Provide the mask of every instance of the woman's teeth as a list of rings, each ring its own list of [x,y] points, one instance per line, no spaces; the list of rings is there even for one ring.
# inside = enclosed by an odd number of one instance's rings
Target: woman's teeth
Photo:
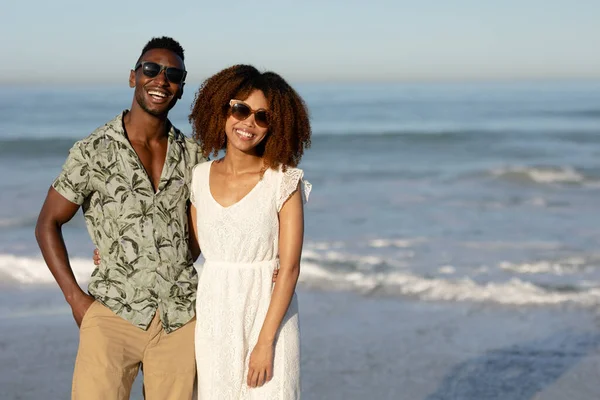
[[[236,129],[236,133],[237,133],[241,136],[242,136],[246,138],[250,138],[254,137],[254,135],[250,133],[243,130]]]

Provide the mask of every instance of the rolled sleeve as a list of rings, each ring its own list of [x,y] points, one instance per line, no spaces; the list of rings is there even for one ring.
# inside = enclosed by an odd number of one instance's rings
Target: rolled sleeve
[[[85,147],[81,142],[77,142],[73,146],[70,151],[67,159],[63,166],[62,170],[51,186],[65,198],[71,202],[79,205],[83,204],[84,200],[90,193],[90,172],[89,152],[86,151]]]

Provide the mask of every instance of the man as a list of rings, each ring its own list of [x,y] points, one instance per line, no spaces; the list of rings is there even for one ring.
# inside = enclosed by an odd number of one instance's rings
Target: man
[[[127,110],[73,146],[61,172],[50,188],[36,225],[36,237],[46,262],[71,308],[80,332],[80,340],[73,378],[72,399],[128,399],[133,382],[141,365],[144,373],[144,390],[146,399],[191,399],[195,377],[194,342],[194,307],[197,279],[193,263],[199,252],[197,244],[189,243],[187,210],[192,167],[203,160],[198,145],[175,128],[167,118],[168,112],[182,96],[186,74],[182,46],[171,37],[154,38],[147,43],[129,77],[129,86],[135,89],[131,110]],[[102,263],[93,271],[87,295],[78,285],[73,274],[60,227],[72,218],[82,205],[88,230],[102,258]]]

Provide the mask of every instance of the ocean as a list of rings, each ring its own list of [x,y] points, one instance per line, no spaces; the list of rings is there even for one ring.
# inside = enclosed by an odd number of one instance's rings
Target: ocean
[[[600,212],[600,82],[572,82],[335,84],[299,84],[295,86],[310,106],[314,138],[300,165],[314,189],[306,209],[306,229],[299,288],[314,293],[345,293],[377,303],[441,304],[452,309],[520,310],[535,309],[537,313],[577,311],[592,316],[600,304]],[[71,145],[130,106],[133,92],[125,87],[12,87],[0,87],[0,210],[0,291],[19,294],[53,290],[55,283],[41,256],[32,232],[46,192],[60,170]],[[65,236],[76,276],[83,284],[93,269],[91,244],[80,212],[65,228]],[[35,315],[66,315],[70,311],[63,301],[29,301],[12,298],[0,304],[0,322]],[[186,133],[192,132],[187,119],[196,86],[189,84],[185,95],[170,113],[172,123]]]
[[[311,111],[314,141],[300,165],[315,188],[307,209],[304,260],[301,283],[310,286],[414,297],[425,300],[473,301],[520,305],[573,303],[590,308],[599,305],[600,251],[600,216],[597,212],[600,183],[600,83],[470,84],[351,84],[297,85]],[[0,183],[0,276],[13,284],[32,285],[52,282],[33,237],[33,228],[46,191],[59,172],[71,145],[131,105],[132,92],[123,87],[61,88],[10,87],[0,91],[0,165],[4,178]],[[91,245],[81,215],[66,227],[67,244],[78,276],[84,279],[91,272]],[[192,131],[187,119],[194,91],[190,89],[171,113],[173,123],[188,134]]]

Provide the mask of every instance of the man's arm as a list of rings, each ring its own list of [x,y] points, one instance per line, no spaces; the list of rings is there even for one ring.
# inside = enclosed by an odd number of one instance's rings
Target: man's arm
[[[197,260],[201,252],[200,246],[198,241],[196,220],[197,216],[196,210],[193,204],[190,203],[187,211],[188,223],[189,247],[192,255],[193,261]]]
[[[67,200],[51,186],[39,215],[35,230],[35,235],[45,261],[72,309],[75,320],[79,327],[86,311],[95,299],[83,291],[78,284],[71,268],[62,232],[62,225],[71,220],[79,208],[78,205]]]

